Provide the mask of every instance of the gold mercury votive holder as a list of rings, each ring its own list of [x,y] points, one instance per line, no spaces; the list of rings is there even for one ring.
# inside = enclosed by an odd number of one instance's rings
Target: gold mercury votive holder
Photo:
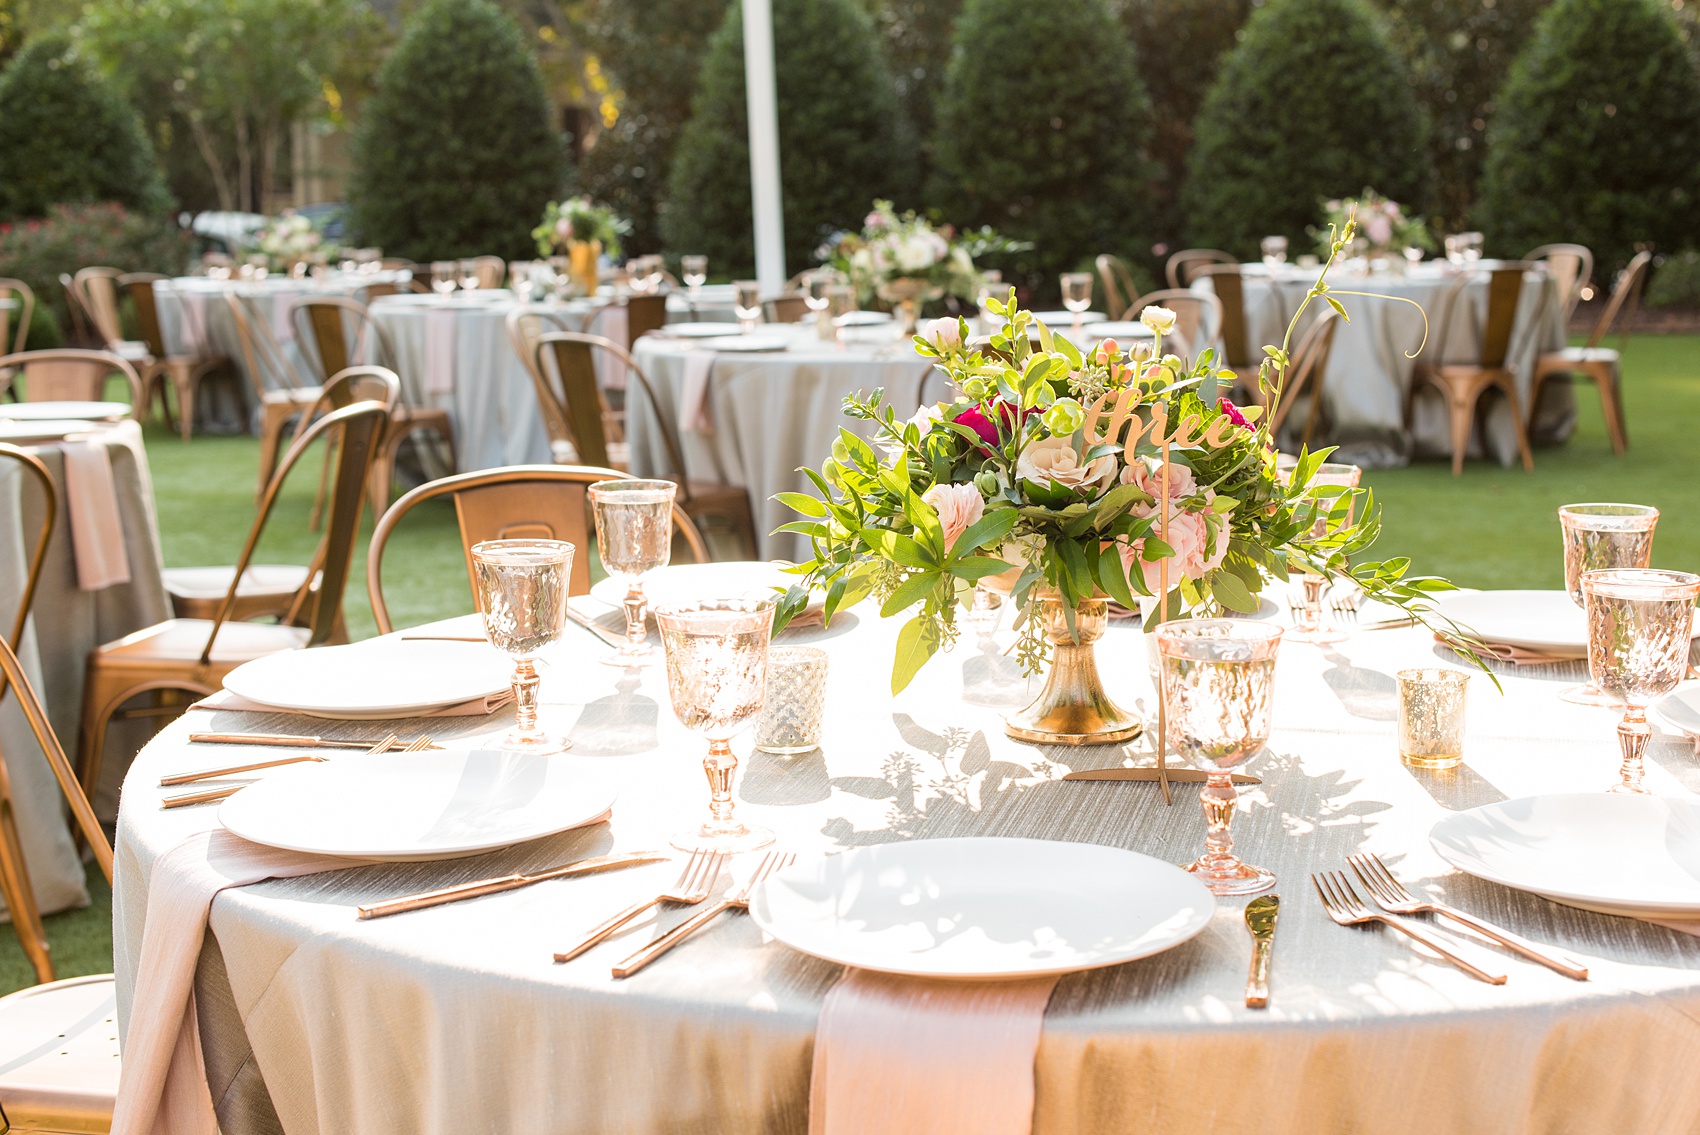
[[[1451,769],[1462,763],[1465,725],[1465,708],[1469,674],[1454,670],[1427,668],[1401,670],[1396,675],[1398,691],[1398,741],[1401,760],[1408,766],[1426,769]]]
[[[766,692],[763,710],[757,726],[755,748],[760,751],[785,756],[794,756],[820,748],[825,704],[828,654],[820,648],[805,646],[775,646],[769,650]]]

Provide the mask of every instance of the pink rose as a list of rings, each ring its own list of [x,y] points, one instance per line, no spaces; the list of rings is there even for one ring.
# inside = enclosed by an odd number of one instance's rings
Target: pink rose
[[[1392,239],[1392,230],[1391,221],[1386,216],[1378,214],[1371,217],[1365,225],[1365,232],[1374,247],[1384,247],[1390,244]]]
[[[977,487],[972,484],[936,484],[922,494],[922,500],[934,508],[939,517],[943,532],[945,549],[949,551],[963,532],[981,519],[984,513],[984,501]]]
[[[986,447],[995,446],[998,441],[997,428],[979,407],[970,407],[959,414],[952,420],[973,430],[983,439]]]
[[[1169,561],[1169,582],[1172,589],[1182,576],[1198,580],[1220,565],[1225,557],[1228,541],[1228,525],[1226,517],[1207,518],[1205,514],[1181,511],[1170,515],[1168,542],[1176,554]],[[1155,596],[1160,593],[1163,560],[1146,561],[1140,558],[1144,539],[1118,545],[1124,568],[1131,572],[1136,562],[1141,568],[1147,590]]]
[[[961,324],[956,317],[943,317],[932,320],[925,325],[919,336],[941,353],[947,353],[962,348]]]
[[[1162,483],[1160,464],[1156,467],[1147,459],[1139,459],[1129,464],[1122,472],[1120,478],[1121,483],[1136,485],[1155,501],[1159,497]],[[1190,467],[1179,464],[1171,464],[1168,492],[1171,500],[1183,499],[1198,493],[1198,487],[1193,471]],[[1135,511],[1140,515],[1155,515],[1155,505],[1135,505]]]

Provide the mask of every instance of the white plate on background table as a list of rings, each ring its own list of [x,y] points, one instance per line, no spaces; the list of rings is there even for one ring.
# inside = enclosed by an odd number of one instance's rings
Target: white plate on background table
[[[1106,320],[1087,324],[1083,327],[1082,336],[1090,340],[1101,340],[1107,338],[1122,339],[1154,339],[1154,333],[1142,324],[1134,321],[1110,321]]]
[[[791,345],[791,338],[774,335],[750,334],[752,335],[731,335],[702,340],[703,345],[716,352],[726,352],[749,353],[786,351]]]
[[[244,663],[225,676],[224,688],[243,698],[272,707],[322,717],[348,719],[410,717],[480,698],[497,695],[511,688],[513,661],[487,644],[382,638],[352,644],[282,652]]]
[[[414,861],[461,857],[551,835],[587,823],[608,811],[617,796],[611,768],[600,762],[564,755],[538,755],[496,750],[445,750],[414,753],[346,754],[326,761],[279,768],[220,805],[219,820],[231,832],[253,842],[294,851],[373,860]]]
[[[46,420],[16,421],[0,418],[0,442],[15,444],[27,444],[62,441],[69,435],[90,433],[92,424],[86,420]]]
[[[880,972],[945,979],[1012,979],[1070,972],[1127,962],[1166,950],[1195,936],[1213,916],[1214,898],[1198,880],[1178,867],[1142,854],[1096,844],[1003,838],[951,838],[876,845],[801,862],[771,877],[753,894],[749,912],[764,931],[800,952],[834,962]]]
[[[128,403],[104,401],[39,401],[18,403],[0,403],[0,419],[19,421],[58,421],[73,420],[85,422],[108,422],[120,420],[132,410]]]
[[[1679,733],[1693,737],[1700,737],[1700,682],[1683,682],[1671,693],[1653,703],[1651,708],[1662,723]]]
[[[787,589],[802,580],[802,576],[787,573],[781,564],[762,561],[726,561],[698,564],[669,565],[647,573],[643,578],[645,596],[650,608],[696,600],[755,596],[777,598],[774,588]],[[621,608],[626,593],[623,581],[609,576],[590,588],[590,596],[614,608]],[[819,608],[824,602],[824,593],[811,603],[811,608]]]
[[[721,322],[680,322],[667,324],[651,333],[660,337],[686,339],[719,338],[741,335],[741,329],[737,323]]]
[[[834,319],[835,323],[845,327],[870,326],[888,324],[893,321],[893,316],[886,312],[857,310],[844,313]]]
[[[1466,873],[1585,909],[1631,916],[1700,916],[1700,800],[1602,793],[1542,795],[1500,802],[1451,815],[1431,829],[1430,844],[1444,860]]]
[[[1449,593],[1438,598],[1433,606],[1437,612],[1475,631],[1487,642],[1532,649],[1565,649],[1586,651],[1588,643],[1586,617],[1583,609],[1572,602],[1567,592],[1556,590],[1490,590],[1470,593]]]
[[[1032,313],[1037,320],[1045,324],[1053,330],[1072,327],[1077,317],[1074,313],[1066,310],[1054,311],[1038,311]],[[1086,311],[1078,317],[1083,324],[1105,321],[1107,317],[1105,313],[1100,311]]]

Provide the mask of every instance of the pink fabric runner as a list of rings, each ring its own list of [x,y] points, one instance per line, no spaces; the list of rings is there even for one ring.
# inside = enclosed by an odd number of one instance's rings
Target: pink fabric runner
[[[149,886],[147,914],[133,1000],[124,1040],[122,1068],[112,1127],[113,1135],[218,1135],[218,1127],[204,1066],[193,994],[193,981],[213,899],[224,888],[356,866],[360,861],[294,853],[248,843],[220,829],[195,835],[163,856],[155,866]]]
[[[131,581],[126,546],[107,446],[98,441],[83,439],[67,439],[62,445],[65,467],[66,505],[79,588],[91,591]]]
[[[1057,977],[1005,982],[960,982],[923,980],[849,969],[827,996],[817,1029],[810,1092],[810,1135],[1031,1135],[1034,1099],[1033,1067],[1045,1011]]]
[[[680,424],[683,429],[706,434],[714,433],[711,397],[711,376],[715,358],[714,351],[703,350],[688,353],[685,360],[683,381],[680,398]]]
[[[428,395],[439,395],[452,393],[454,386],[455,322],[458,313],[453,308],[435,308],[426,311],[425,318],[423,387]]]

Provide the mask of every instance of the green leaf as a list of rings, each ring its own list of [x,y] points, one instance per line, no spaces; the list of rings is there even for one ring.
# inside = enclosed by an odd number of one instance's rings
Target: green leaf
[[[792,492],[781,492],[773,495],[774,499],[804,516],[818,518],[826,516],[826,505],[820,500],[804,493]]]
[[[901,583],[881,607],[881,617],[890,617],[922,600],[938,583],[942,576],[931,572],[920,572]]]
[[[951,549],[951,556],[966,555],[989,545],[1000,544],[1020,519],[1019,511],[1012,508],[999,508],[986,511],[981,518],[962,532]]]
[[[1239,576],[1230,571],[1218,569],[1210,574],[1209,581],[1212,593],[1217,600],[1231,610],[1247,614],[1255,614],[1259,608],[1259,602]]]
[[[1018,566],[997,558],[982,556],[970,556],[954,560],[948,566],[948,570],[957,577],[975,583],[982,578],[1006,572]]]
[[[1079,544],[1072,540],[1059,540],[1054,546],[1062,565],[1068,572],[1069,588],[1076,600],[1089,597],[1094,593],[1093,577],[1088,565],[1085,554]]]
[[[1137,611],[1138,603],[1132,592],[1127,572],[1123,565],[1119,547],[1113,546],[1098,555],[1096,576],[1100,586],[1118,603],[1127,609]]]
[[[905,535],[885,529],[869,528],[864,530],[863,535],[869,544],[885,558],[904,566],[927,569],[939,566],[916,541]]]
[[[1330,306],[1344,321],[1349,323],[1350,318],[1344,306],[1331,295],[1324,295],[1323,297]]]
[[[895,695],[905,689],[922,666],[938,651],[940,644],[937,621],[918,615],[907,622],[900,630],[897,641],[891,680],[891,691]]]

